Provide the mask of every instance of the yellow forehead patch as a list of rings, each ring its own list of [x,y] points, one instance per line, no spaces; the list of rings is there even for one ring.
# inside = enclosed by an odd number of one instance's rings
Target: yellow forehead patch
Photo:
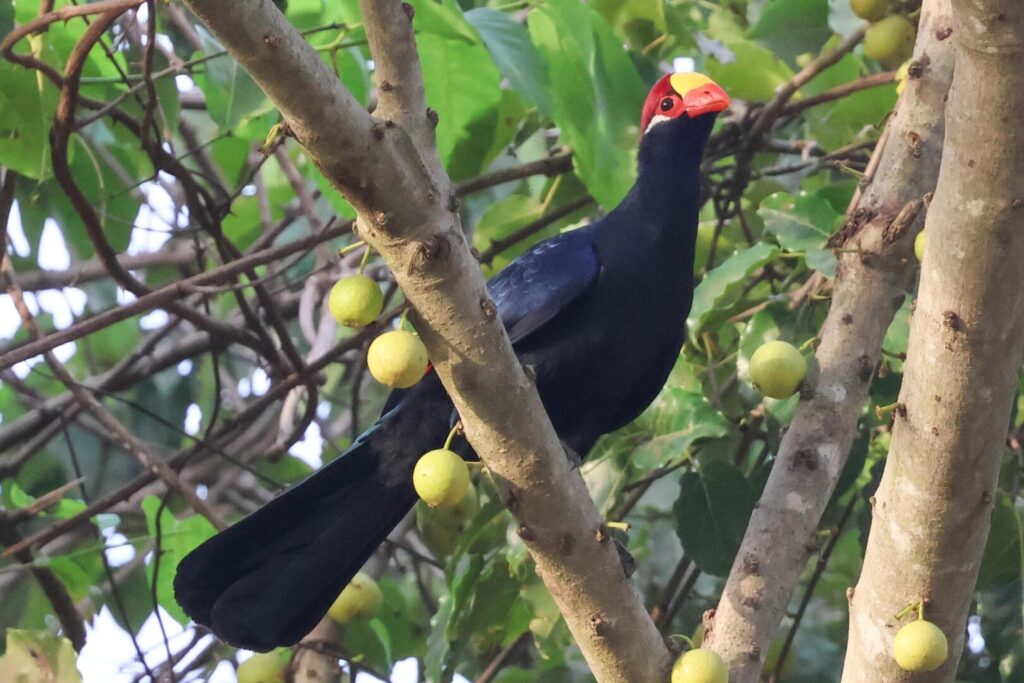
[[[680,95],[686,95],[689,91],[713,82],[710,78],[702,74],[694,72],[689,72],[685,73],[674,73],[670,76],[669,81],[674,91]]]

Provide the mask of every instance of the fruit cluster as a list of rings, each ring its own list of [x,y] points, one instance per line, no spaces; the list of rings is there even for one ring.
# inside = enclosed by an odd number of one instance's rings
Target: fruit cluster
[[[477,508],[477,498],[471,486],[469,468],[465,460],[450,448],[452,441],[461,428],[458,424],[451,432],[443,447],[429,451],[419,458],[413,472],[413,486],[428,510],[416,516],[426,519],[434,508],[442,512],[440,522],[430,526],[440,547],[453,548],[464,524]],[[389,387],[403,389],[411,387],[423,378],[429,367],[428,351],[417,335],[404,329],[405,319],[404,314],[398,328],[384,333],[374,339],[367,352],[367,365],[370,373],[376,380]],[[382,312],[384,300],[380,286],[362,272],[369,253],[369,247],[357,273],[337,280],[329,293],[328,308],[333,318],[341,325],[352,328],[362,328],[374,322]],[[344,590],[329,611],[330,616],[340,623],[367,620],[376,615],[381,605],[381,593],[373,579],[359,572]],[[341,253],[362,245],[358,242]]]
[[[878,61],[887,69],[897,69],[912,56],[916,35],[916,27],[905,16],[891,13],[890,0],[850,0],[851,9],[859,17],[871,22],[866,32],[864,40],[864,51],[867,56]]]
[[[404,329],[405,319],[403,315],[398,329],[386,332],[374,339],[367,352],[367,364],[371,375],[379,382],[393,388],[409,388],[421,380],[429,367],[428,351],[417,335]],[[413,479],[417,493],[430,507],[450,507],[456,505],[465,497],[470,484],[468,466],[460,456],[448,448],[457,430],[453,430],[444,448],[429,451],[420,458],[414,470]],[[383,295],[377,283],[361,272],[368,256],[364,256],[358,274],[342,278],[332,287],[328,299],[328,307],[335,320],[342,325],[354,328],[365,327],[377,319],[383,309]]]

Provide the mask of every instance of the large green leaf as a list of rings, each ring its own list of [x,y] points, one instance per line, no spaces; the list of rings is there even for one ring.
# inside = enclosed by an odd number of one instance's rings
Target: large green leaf
[[[508,14],[487,8],[477,8],[465,13],[465,17],[479,32],[501,74],[508,79],[510,85],[535,105],[543,115],[551,115],[553,107],[548,91],[550,85],[547,66],[537,48],[530,40],[529,33],[525,27],[511,18]]]
[[[574,162],[578,174],[592,195],[606,208],[613,208],[625,196],[635,179],[635,159],[640,112],[645,95],[644,85],[621,41],[602,18],[590,8],[576,0],[549,0],[528,14],[529,33],[547,61],[550,72],[554,117],[563,138],[575,151]]]
[[[741,471],[729,463],[713,460],[702,464],[698,470],[684,474],[680,483],[680,495],[674,507],[678,535],[685,551],[703,571],[716,576],[727,576],[739,547],[756,499],[752,487]]]
[[[779,248],[761,241],[749,248],[736,252],[722,264],[707,274],[694,291],[693,303],[688,321],[689,334],[696,336],[717,310],[731,303],[741,292],[747,277],[779,255]]]
[[[204,93],[210,117],[225,130],[231,130],[241,122],[243,118],[255,112],[266,105],[267,98],[250,76],[234,58],[225,54],[207,62],[205,74],[196,77],[196,83]],[[209,54],[222,51],[222,46],[202,27],[196,27],[202,39],[205,52]]]
[[[990,531],[983,557],[978,580],[978,590],[994,588],[1007,583],[1018,582],[1024,577],[1024,564],[1022,564],[1022,538],[1024,534],[1021,511],[1016,508],[1012,499],[1002,491],[997,491]]]
[[[450,167],[454,162],[454,151],[459,145],[459,165],[476,172],[489,151],[496,121],[496,112],[501,99],[501,76],[481,38],[453,3],[417,2],[417,44],[422,65],[427,104],[438,112],[439,120],[436,132],[437,149],[443,164]],[[482,135],[473,127],[481,125],[487,133]],[[454,178],[462,177],[470,173],[453,173]]]
[[[30,178],[41,179],[51,174],[49,154],[49,134],[57,101],[57,91],[30,70],[5,60],[0,60],[0,164]]]
[[[13,30],[14,24],[14,9],[13,0],[0,0],[0,36],[5,36]]]
[[[652,434],[652,438],[638,446],[631,455],[632,462],[641,469],[653,468],[681,456],[695,442],[701,439],[723,437],[731,428],[730,422],[709,402],[701,391],[694,392],[678,387],[666,387],[640,419],[641,425]]]
[[[173,581],[176,574],[177,566],[186,555],[204,541],[214,535],[216,531],[210,521],[198,514],[179,520],[166,507],[161,505],[161,500],[155,496],[147,496],[142,502],[141,506],[146,518],[148,533],[159,546],[160,552],[155,554],[147,566],[147,577],[151,585],[156,572],[156,594],[158,603],[176,620],[184,626],[190,620],[175,600],[173,588]],[[159,521],[159,534],[157,527]]]
[[[880,130],[896,101],[895,83],[856,92],[836,102],[814,108],[815,116],[807,118],[810,134],[826,149],[836,149],[850,143],[854,136],[866,129],[874,138]]]
[[[808,265],[831,277],[835,275],[836,261],[831,251],[825,248],[827,240],[833,233],[841,217],[826,199],[813,194],[801,193],[795,196],[781,191],[763,200],[757,212],[764,222],[765,231],[774,234],[783,248],[789,251],[802,251],[806,253],[805,259]]]
[[[777,88],[787,82],[793,75],[792,70],[768,49],[749,40],[739,39],[725,43],[729,56],[720,59],[710,58],[704,65],[709,76],[722,86],[734,98],[765,102],[773,98]]]
[[[774,51],[780,57],[789,61],[802,53],[817,53],[833,33],[828,24],[829,10],[827,0],[769,0],[749,35]]]

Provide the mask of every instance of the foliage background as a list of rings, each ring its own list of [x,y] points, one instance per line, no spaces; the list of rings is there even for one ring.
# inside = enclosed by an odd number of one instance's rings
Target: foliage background
[[[841,221],[897,93],[893,78],[856,48],[801,89],[764,137],[748,135],[753,117],[816,53],[833,48],[862,25],[842,0],[627,0],[500,2],[414,0],[415,22],[429,105],[438,112],[437,146],[449,174],[463,185],[462,219],[491,274],[536,241],[582,224],[615,205],[633,182],[639,111],[647,87],[678,58],[689,58],[737,101],[709,145],[694,302],[687,343],[661,396],[636,423],[600,441],[583,468],[592,492],[607,517],[632,524],[626,540],[639,565],[634,580],[664,633],[695,634],[701,613],[714,605],[797,399],[763,400],[746,378],[750,354],[767,339],[812,339],[825,315],[836,262],[825,242]],[[353,214],[291,139],[263,147],[279,117],[249,77],[179,5],[151,2],[120,20],[85,65],[80,93],[137,120],[151,113],[160,144],[189,171],[178,177],[108,112],[79,109],[69,168],[100,217],[108,244],[129,255],[134,273],[153,290],[229,261],[218,233],[241,253],[293,242],[344,224]],[[286,256],[269,258],[235,284],[183,291],[179,300],[213,318],[243,326],[242,300],[267,332],[276,314],[307,361],[335,354],[321,372],[316,406],[271,392],[282,379],[274,355],[223,340],[154,307],[56,348],[61,360],[79,383],[108,382],[96,394],[156,458],[190,455],[181,477],[226,518],[235,519],[337,455],[374,419],[387,393],[365,374],[365,335],[334,329],[320,302],[333,280],[354,270],[359,256],[338,259],[333,251],[350,240],[344,235]],[[127,489],[143,469],[106,430],[62,398],[67,389],[37,357],[11,364],[2,361],[31,338],[6,295],[0,321],[8,340],[0,352],[0,495],[4,546],[47,533],[30,558],[0,559],[0,625],[55,631],[54,607],[26,566],[53,572],[84,618],[106,608],[127,632],[136,633],[159,604],[165,618],[186,622],[169,589],[176,560],[214,530],[162,483]],[[452,675],[492,681],[585,681],[589,677],[523,546],[481,481],[481,507],[458,540],[441,549],[409,524],[375,564],[387,607],[377,619],[339,632],[338,650],[349,666],[386,676],[396,661],[415,656],[429,681]],[[43,333],[69,329],[135,298],[106,275],[78,212],[55,179],[48,144],[59,90],[37,72],[6,60],[0,63],[0,162],[15,193],[4,237],[11,268]],[[771,656],[765,673],[781,681],[838,681],[846,633],[846,588],[855,582],[870,520],[870,500],[887,447],[889,418],[865,407],[859,440],[822,526],[818,548],[778,639],[787,663]],[[1006,464],[959,679],[980,683],[1024,680],[1021,585],[1020,412],[1009,429]],[[375,83],[355,1],[283,0],[277,3],[362,103],[372,106]],[[897,395],[911,307],[906,303],[890,330],[871,391],[873,405],[890,405]],[[87,25],[79,18],[22,41],[15,49],[61,71]],[[201,635],[175,653],[179,678],[201,678],[235,652]],[[38,16],[39,2],[1,0],[0,36]],[[66,523],[97,500],[110,502],[84,526]],[[271,312],[253,296],[252,278],[259,278],[275,302]],[[170,646],[146,656],[154,670],[172,653]],[[124,662],[129,679],[144,672],[138,662]],[[514,171],[532,162],[549,174]],[[369,270],[386,285],[388,273],[373,264]],[[515,179],[499,184],[493,174],[504,171]]]

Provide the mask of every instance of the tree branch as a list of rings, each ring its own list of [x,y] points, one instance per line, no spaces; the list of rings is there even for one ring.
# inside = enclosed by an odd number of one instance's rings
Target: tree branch
[[[359,234],[381,253],[417,314],[417,327],[464,423],[470,443],[513,502],[521,532],[545,581],[598,680],[637,683],[664,680],[671,657],[626,577],[578,470],[571,469],[533,385],[516,359],[459,224],[454,188],[440,169],[435,152],[417,144],[430,117],[415,88],[396,89],[396,111],[383,111],[384,121],[367,115],[315,52],[268,0],[248,2],[217,0],[185,0],[269,96],[322,172],[357,208]],[[371,46],[399,40],[406,44],[373,54],[379,69],[413,69],[417,63],[393,58],[414,48],[406,12],[396,0],[364,1],[364,20]],[[405,75],[392,84],[413,83],[418,76]]]
[[[875,500],[873,519],[864,565],[856,590],[850,592],[850,634],[843,683],[953,680],[962,650],[966,623],[989,529],[1000,464],[1024,346],[1024,236],[1019,229],[1024,208],[1024,132],[1012,124],[1024,107],[1024,72],[1018,68],[1024,55],[1024,5],[1014,0],[977,0],[953,3],[953,36],[957,53],[956,69],[947,109],[947,137],[935,198],[927,220],[928,245],[911,330],[899,401],[906,409],[895,418],[889,457]],[[901,624],[893,617],[902,607],[917,600],[928,600],[925,616],[943,630],[950,642],[948,661],[933,673],[911,674],[900,669],[890,655],[892,639]]]
[[[810,396],[801,402],[781,444],[775,464],[761,498],[753,514],[716,612],[706,615],[710,633],[705,641],[729,663],[732,683],[757,682],[760,669],[808,557],[807,542],[817,526],[845,464],[872,377],[880,357],[883,337],[912,277],[912,243],[916,229],[898,218],[905,206],[919,207],[923,196],[934,188],[942,145],[944,100],[952,71],[952,46],[941,37],[949,24],[949,0],[926,0],[915,56],[919,63],[928,62],[919,77],[911,80],[888,127],[887,144],[877,153],[878,171],[832,245],[854,247],[864,253],[841,253],[830,311],[820,333],[817,362],[821,370]]]

